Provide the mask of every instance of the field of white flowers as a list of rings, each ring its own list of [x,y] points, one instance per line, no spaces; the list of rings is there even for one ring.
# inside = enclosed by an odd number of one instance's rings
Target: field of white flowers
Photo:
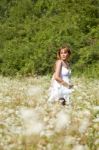
[[[71,96],[71,104],[63,106],[58,102],[51,104],[47,103],[48,97],[48,90],[50,83],[50,76],[34,78],[33,77],[23,78],[19,78],[13,79],[5,77],[0,76],[0,150],[99,150],[99,80],[94,79],[90,80],[82,78],[73,78],[74,87],[74,91]]]

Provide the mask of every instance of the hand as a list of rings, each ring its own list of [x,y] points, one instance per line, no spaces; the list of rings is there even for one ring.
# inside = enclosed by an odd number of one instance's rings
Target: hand
[[[73,84],[69,84],[68,87],[69,89],[73,88]]]
[[[73,88],[73,84],[69,83],[71,84],[66,83],[68,82],[62,81],[61,84],[66,87],[70,89]]]
[[[61,84],[66,87],[70,86],[68,84],[68,83],[63,81]]]

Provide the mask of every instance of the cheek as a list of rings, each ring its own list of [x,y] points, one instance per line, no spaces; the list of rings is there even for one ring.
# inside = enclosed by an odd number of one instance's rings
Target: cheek
[[[67,58],[69,56],[67,52],[65,55]]]

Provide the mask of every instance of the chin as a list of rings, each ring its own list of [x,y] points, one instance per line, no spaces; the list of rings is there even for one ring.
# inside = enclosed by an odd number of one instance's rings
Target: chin
[[[64,61],[66,61],[66,58],[63,58],[65,59],[61,59]]]

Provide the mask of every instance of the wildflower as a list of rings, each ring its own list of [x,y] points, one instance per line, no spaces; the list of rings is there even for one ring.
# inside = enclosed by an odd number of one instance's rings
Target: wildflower
[[[96,139],[95,141],[95,145],[99,145],[99,139]]]
[[[60,111],[57,115],[56,124],[56,129],[54,130],[59,131],[61,131],[59,130],[66,128],[64,127],[68,127],[71,121],[70,120],[70,116],[67,112],[67,115],[64,111]]]
[[[40,133],[44,128],[44,124],[41,120],[39,113],[37,113],[37,111],[30,109],[26,108],[22,108],[24,109],[21,109],[20,113],[21,111],[21,118],[23,119],[24,133],[24,134],[28,135],[35,134],[40,134]]]
[[[81,121],[79,129],[80,134],[81,133],[87,132],[86,131],[87,127],[88,129],[89,123],[89,118],[85,118]]]
[[[69,145],[70,144],[75,144],[76,140],[75,137],[70,136],[66,136],[64,140],[65,144]]]
[[[84,97],[80,96],[76,98],[79,100],[82,100],[83,98]]]
[[[39,95],[42,91],[43,90],[39,87],[34,86],[30,86],[27,91],[27,96],[31,96],[36,95],[39,93]]]
[[[93,110],[98,111],[99,111],[99,106],[95,106],[94,105]]]
[[[97,118],[92,121],[98,123],[99,122],[99,118]]]
[[[88,148],[87,147],[83,145],[78,144],[74,146],[72,150],[87,150]]]

